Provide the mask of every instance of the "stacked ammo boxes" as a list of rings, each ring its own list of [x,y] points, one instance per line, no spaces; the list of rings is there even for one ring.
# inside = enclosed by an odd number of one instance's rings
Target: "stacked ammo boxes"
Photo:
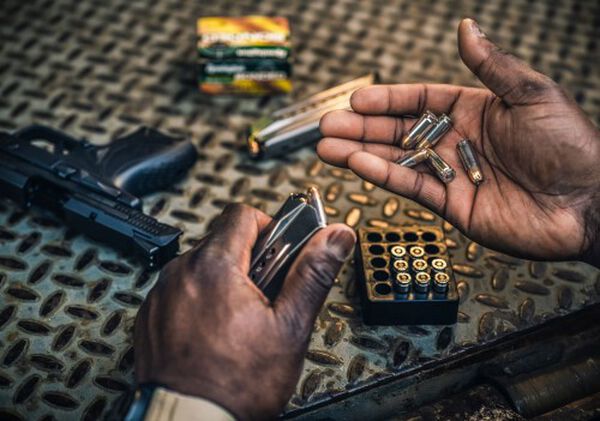
[[[198,52],[200,69],[199,76],[199,87],[202,92],[215,95],[226,94],[264,95],[287,93],[291,91],[290,32],[288,20],[283,17],[246,16],[242,17],[202,17],[197,20]]]

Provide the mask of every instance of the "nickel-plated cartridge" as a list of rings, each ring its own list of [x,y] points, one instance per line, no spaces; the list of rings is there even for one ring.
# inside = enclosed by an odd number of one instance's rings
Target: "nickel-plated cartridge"
[[[436,258],[431,261],[431,265],[434,270],[442,271],[442,270],[446,269],[447,265],[447,262],[444,260],[440,258]]]
[[[406,250],[405,247],[401,246],[393,246],[390,252],[392,256],[396,258],[400,258],[404,256],[406,254]]]
[[[449,131],[452,126],[452,119],[445,114],[442,114],[438,119],[436,124],[421,138],[417,144],[416,149],[428,148],[432,148],[439,142],[443,135]]]
[[[438,120],[436,116],[430,111],[425,111],[425,112],[414,125],[403,139],[401,143],[402,148],[406,149],[410,149],[414,148],[417,144],[436,124]]]
[[[449,275],[443,272],[439,272],[434,274],[434,290],[439,293],[444,293],[446,292],[448,288],[448,284],[450,280]]]
[[[428,148],[429,152],[429,156],[427,160],[428,166],[433,170],[440,180],[445,183],[449,183],[454,179],[456,174],[454,169],[447,163],[433,150]]]
[[[410,255],[415,258],[420,258],[424,256],[425,252],[424,248],[420,246],[412,246],[409,251]]]
[[[484,181],[483,173],[482,173],[480,164],[475,151],[471,142],[467,139],[462,139],[457,145],[457,151],[464,168],[468,175],[470,180],[476,185],[478,185]]]
[[[415,271],[425,271],[427,268],[427,264],[426,260],[422,259],[416,259],[412,261],[412,266]]]
[[[404,156],[396,162],[401,166],[411,168],[425,161],[429,156],[427,147],[422,149],[420,149],[413,151],[409,152]]]
[[[399,272],[404,272],[408,270],[408,264],[406,260],[394,260],[393,263],[393,267],[394,271]]]
[[[289,106],[278,110],[256,122],[250,129],[247,145],[250,156],[254,158],[266,158],[285,154],[316,141],[320,139],[319,122],[322,116],[326,113],[333,110],[350,108],[350,98],[353,92],[362,87],[372,85],[378,77],[374,74],[364,76],[316,94]]]
[[[415,276],[415,282],[414,286],[415,288],[415,292],[420,293],[427,293],[428,291],[431,277],[430,276],[427,272],[418,272]]]
[[[394,283],[394,288],[397,293],[404,294],[408,293],[411,284],[412,278],[409,273],[403,272],[405,273],[399,273],[395,276]]]

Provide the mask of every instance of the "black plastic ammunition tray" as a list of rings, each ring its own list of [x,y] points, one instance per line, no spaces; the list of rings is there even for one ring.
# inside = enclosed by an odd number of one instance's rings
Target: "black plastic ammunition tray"
[[[396,228],[362,228],[358,230],[358,245],[355,251],[355,262],[364,322],[370,325],[407,325],[456,324],[459,300],[455,279],[444,238],[444,232],[437,227],[423,226],[405,226]]]

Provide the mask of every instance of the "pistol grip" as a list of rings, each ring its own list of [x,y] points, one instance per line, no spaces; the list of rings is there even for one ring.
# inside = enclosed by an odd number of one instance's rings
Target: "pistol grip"
[[[195,147],[187,140],[173,138],[148,128],[142,128],[127,136],[113,141],[106,149],[99,162],[100,171],[105,178],[111,181],[117,187],[137,196],[167,188],[183,177],[196,160],[197,154]]]

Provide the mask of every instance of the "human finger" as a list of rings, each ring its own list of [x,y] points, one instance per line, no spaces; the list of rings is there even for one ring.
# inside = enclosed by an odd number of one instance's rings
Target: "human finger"
[[[352,108],[356,113],[374,115],[406,115],[419,116],[428,110],[436,114],[449,113],[462,95],[477,94],[480,90],[451,85],[419,83],[421,84],[408,84],[378,85],[362,88],[354,92],[350,101]]]
[[[354,112],[346,110],[335,110],[326,114],[321,118],[320,125],[320,131],[323,137],[331,137],[351,139],[363,142],[368,142],[392,144],[399,144],[407,129],[411,127],[416,120],[411,118],[406,119],[389,116],[382,116],[364,115]]]
[[[473,19],[463,19],[459,25],[458,34],[459,53],[463,61],[467,66],[488,88],[509,105],[520,105],[535,102],[553,92],[557,92],[556,83],[546,76],[532,69],[528,64],[509,53],[501,49],[487,38]]]
[[[348,159],[348,167],[355,173],[362,178],[370,182],[388,190],[414,200],[426,207],[443,216],[446,200],[446,189],[443,183],[430,174],[417,171],[413,169],[404,167],[367,152],[360,151],[352,154]]]
[[[387,160],[395,162],[408,152],[394,146],[385,144],[369,143],[363,143],[358,141],[347,139],[328,137],[321,140],[317,146],[317,153],[322,160],[332,165],[347,168],[348,157],[358,151],[366,151]]]
[[[356,240],[353,230],[344,224],[333,224],[321,230],[310,239],[294,262],[285,280],[281,291],[275,303],[275,313],[293,329],[308,335],[316,317],[342,265],[352,250]]]
[[[215,221],[211,233],[207,237],[201,250],[205,253],[223,256],[221,257],[230,256],[230,261],[239,262],[241,270],[249,271],[250,259],[252,250],[260,232],[271,222],[272,218],[261,211],[248,205],[237,203],[228,205],[220,216]]]

